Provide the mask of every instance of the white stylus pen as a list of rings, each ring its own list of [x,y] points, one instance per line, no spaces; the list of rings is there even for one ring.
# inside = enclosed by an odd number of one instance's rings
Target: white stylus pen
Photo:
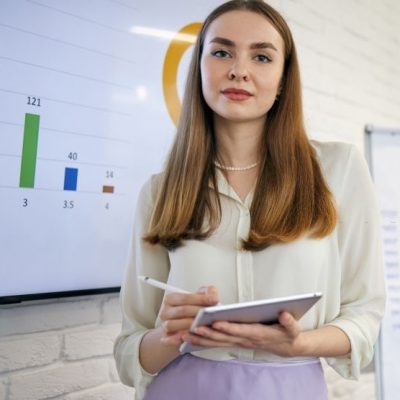
[[[145,276],[141,275],[137,278],[144,282],[155,287],[172,292],[185,293],[187,294],[192,292],[190,292],[180,288],[175,287]]]

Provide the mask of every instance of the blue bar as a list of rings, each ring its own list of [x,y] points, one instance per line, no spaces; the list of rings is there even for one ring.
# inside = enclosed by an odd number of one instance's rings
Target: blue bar
[[[65,168],[64,186],[64,190],[76,191],[77,187],[78,168]]]

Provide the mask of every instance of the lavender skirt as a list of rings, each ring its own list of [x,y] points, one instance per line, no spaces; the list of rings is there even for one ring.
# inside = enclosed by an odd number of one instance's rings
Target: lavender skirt
[[[233,360],[229,361],[212,361],[187,354],[176,359],[160,372],[150,385],[143,400],[294,400],[328,400],[326,383],[321,365],[318,359],[301,362],[289,363],[269,363]]]

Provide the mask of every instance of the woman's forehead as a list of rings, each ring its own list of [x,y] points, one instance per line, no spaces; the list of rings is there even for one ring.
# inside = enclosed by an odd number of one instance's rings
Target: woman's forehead
[[[274,46],[282,51],[284,46],[283,40],[281,36],[270,20],[265,16],[256,12],[245,10],[233,10],[219,16],[210,24],[205,34],[204,44],[206,45],[213,41],[215,37],[220,37],[228,39],[235,43],[237,42],[250,44],[260,42],[270,42],[274,44]]]

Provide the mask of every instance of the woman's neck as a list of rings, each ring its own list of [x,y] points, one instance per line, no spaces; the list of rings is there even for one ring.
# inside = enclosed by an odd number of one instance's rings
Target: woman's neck
[[[237,167],[246,167],[259,161],[260,149],[260,144],[263,128],[260,124],[250,123],[218,123],[216,120],[215,129],[217,144],[218,161],[223,165]]]

